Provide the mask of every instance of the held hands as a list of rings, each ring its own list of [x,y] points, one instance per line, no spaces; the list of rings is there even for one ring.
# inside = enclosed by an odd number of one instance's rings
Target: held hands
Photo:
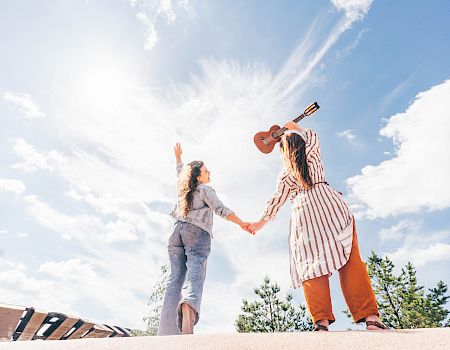
[[[245,221],[242,221],[236,214],[232,213],[227,216],[227,220],[228,220],[238,225],[245,231],[251,234],[254,234],[254,232],[248,229],[250,223]]]
[[[255,232],[249,229],[249,227],[251,223],[247,222],[242,222],[238,224],[240,225],[240,227],[245,231],[253,235],[255,234]]]
[[[248,222],[244,222],[244,221],[239,223],[240,227],[245,231],[253,235],[257,234],[256,233],[256,231],[260,230],[266,223],[266,221],[262,220],[258,221],[260,222],[252,222],[254,223]]]
[[[179,142],[175,144],[174,149],[174,154],[176,158],[178,164],[180,161],[181,163],[182,148],[180,143]]]
[[[256,234],[256,231],[259,231],[266,223],[266,221],[262,220],[258,221],[260,222],[255,222],[251,223],[248,227],[249,230],[253,232],[253,234]]]

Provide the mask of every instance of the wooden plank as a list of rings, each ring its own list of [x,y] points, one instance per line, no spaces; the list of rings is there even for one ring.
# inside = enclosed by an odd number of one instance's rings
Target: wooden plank
[[[112,335],[110,336],[113,337],[122,337],[124,336],[124,332],[123,332],[118,328],[114,326],[110,326],[108,325],[106,326],[110,328],[114,331]]]
[[[27,340],[31,340],[38,331],[40,328],[44,320],[47,315],[47,313],[39,310],[35,310],[30,320],[23,331],[22,332],[18,339],[20,341]]]
[[[0,341],[9,341],[14,333],[15,330],[26,308],[21,306],[12,305],[4,304],[0,304]]]
[[[107,328],[100,324],[95,324],[92,328],[90,332],[82,338],[105,338],[110,336],[113,332],[113,331]]]
[[[124,332],[124,336],[127,337],[131,337],[133,336],[131,332],[131,329],[126,328],[122,327],[118,327]]]
[[[47,340],[58,340],[64,336],[67,332],[69,332],[72,327],[78,322],[79,318],[70,316],[68,316],[59,327],[54,330],[46,339]]]
[[[93,322],[85,321],[82,325],[71,334],[67,339],[78,339],[80,338],[94,326],[94,324]]]

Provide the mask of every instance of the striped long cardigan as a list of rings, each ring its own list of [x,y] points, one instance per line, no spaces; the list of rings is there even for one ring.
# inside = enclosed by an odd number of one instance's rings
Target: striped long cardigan
[[[345,265],[350,255],[353,236],[353,217],[349,208],[341,194],[329,186],[326,182],[321,158],[319,137],[312,129],[306,129],[300,134],[306,142],[306,154],[309,171],[313,185],[310,189],[306,190],[298,180],[287,169],[282,169],[278,178],[276,191],[272,198],[268,201],[262,217],[266,221],[273,219],[282,205],[290,198],[292,203],[292,209],[289,238],[290,266],[292,284],[294,288],[300,287],[303,281],[330,274]]]

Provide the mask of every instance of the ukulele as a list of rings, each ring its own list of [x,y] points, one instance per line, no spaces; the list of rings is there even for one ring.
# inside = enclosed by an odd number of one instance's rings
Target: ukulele
[[[285,128],[286,127],[281,128],[277,125],[273,125],[267,132],[258,132],[254,137],[254,142],[257,148],[263,153],[267,154],[271,152],[276,144],[281,140],[281,136],[289,129]],[[296,123],[317,111],[320,107],[316,101],[307,107],[302,114],[292,121]]]

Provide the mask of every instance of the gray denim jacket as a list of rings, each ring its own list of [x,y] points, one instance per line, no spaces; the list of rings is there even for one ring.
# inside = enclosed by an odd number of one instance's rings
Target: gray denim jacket
[[[212,231],[213,223],[213,211],[218,215],[225,219],[226,219],[228,215],[235,213],[223,204],[212,187],[200,183],[195,191],[191,209],[190,209],[185,217],[178,214],[178,205],[175,205],[175,207],[170,214],[173,218],[179,221],[191,223],[205,230],[213,237]],[[185,165],[181,162],[176,166],[178,176],[179,176]]]

